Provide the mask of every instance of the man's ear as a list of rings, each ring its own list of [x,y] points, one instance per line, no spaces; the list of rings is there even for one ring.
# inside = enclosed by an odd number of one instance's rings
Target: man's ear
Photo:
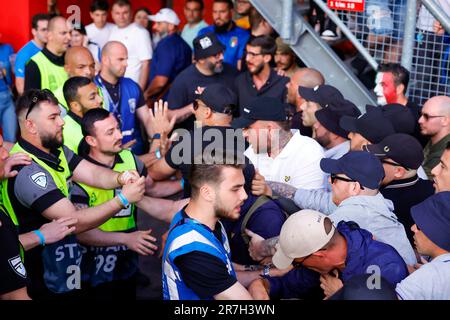
[[[266,64],[270,63],[271,59],[272,61],[272,56],[268,54],[267,54],[263,56],[263,59]]]
[[[404,93],[405,88],[404,84],[401,84],[396,87],[396,92],[397,96],[405,94]]]
[[[200,188],[199,193],[202,198],[209,202],[213,202],[215,199],[215,192],[213,188],[209,185],[206,184],[201,187]]]
[[[37,134],[37,130],[34,121],[33,121],[29,119],[25,119],[24,122],[25,127],[29,133],[33,134]]]
[[[407,170],[403,167],[397,166],[396,168],[395,166],[395,171],[394,176],[397,178],[401,178],[406,174]]]
[[[98,146],[97,145],[97,142],[95,138],[95,137],[88,135],[85,138],[85,139],[89,146],[94,147]]]
[[[320,250],[312,254],[314,256],[317,258],[322,259],[326,257],[326,250]]]
[[[72,101],[69,105],[69,109],[74,111],[71,112],[77,111],[75,112],[81,112],[82,110],[81,106],[78,102],[74,101]]]
[[[351,196],[355,196],[359,195],[359,194],[361,190],[361,186],[359,182],[354,182],[352,183],[348,183],[349,187],[349,193]]]

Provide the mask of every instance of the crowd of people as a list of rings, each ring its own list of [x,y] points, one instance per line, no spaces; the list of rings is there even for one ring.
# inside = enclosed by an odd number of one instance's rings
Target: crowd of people
[[[378,106],[365,105],[365,113],[327,81],[327,74],[305,67],[248,0],[213,0],[211,26],[205,22],[203,0],[185,0],[184,11],[187,22],[181,30],[179,16],[169,7],[152,14],[145,8],[138,9],[132,22],[132,6],[128,0],[116,0],[110,8],[107,1],[94,0],[90,8],[91,25],[73,25],[60,15],[37,14],[32,18],[32,40],[18,52],[14,67],[16,102],[0,100],[7,113],[2,116],[0,143],[0,299],[35,300],[99,299],[135,299],[140,257],[161,253],[162,298],[168,300],[333,299],[450,300],[450,96],[433,96],[422,106],[407,98],[410,71],[395,63],[381,64],[374,82]],[[137,216],[144,214],[170,224],[161,240],[137,226]],[[13,78],[9,74],[4,86],[9,90]],[[114,23],[106,22],[109,12]]]

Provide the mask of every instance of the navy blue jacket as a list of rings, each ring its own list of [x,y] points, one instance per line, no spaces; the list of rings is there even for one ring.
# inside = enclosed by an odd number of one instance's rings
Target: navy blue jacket
[[[338,224],[337,229],[347,242],[347,256],[345,269],[339,273],[339,277],[344,284],[354,276],[374,272],[371,266],[375,266],[379,267],[382,276],[394,286],[402,280],[407,277],[408,273],[406,264],[394,248],[387,244],[373,240],[371,233],[359,227],[356,223],[342,221]],[[267,277],[270,283],[270,295],[271,299],[291,298],[304,298],[320,286],[320,274],[307,268],[294,269],[282,277]]]

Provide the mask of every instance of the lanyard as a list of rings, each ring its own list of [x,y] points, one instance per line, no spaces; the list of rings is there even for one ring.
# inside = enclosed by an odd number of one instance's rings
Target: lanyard
[[[98,81],[101,86],[104,93],[109,102],[109,111],[113,113],[119,120],[121,122],[120,106],[121,98],[120,81],[119,79],[118,86],[118,100],[115,104],[108,90],[104,84],[100,76],[97,76]]]

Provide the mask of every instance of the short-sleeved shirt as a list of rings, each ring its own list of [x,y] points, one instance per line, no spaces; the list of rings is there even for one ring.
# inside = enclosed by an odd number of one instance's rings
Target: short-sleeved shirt
[[[450,300],[450,253],[443,254],[435,258],[430,262],[422,266],[417,270],[412,273],[398,284],[397,284],[396,289],[397,295],[403,300]]]
[[[9,90],[9,87],[12,83],[12,74],[10,58],[14,51],[11,45],[7,44],[0,44],[0,91],[5,91]]]
[[[289,78],[278,75],[275,70],[271,69],[269,77],[265,84],[258,90],[257,90],[252,78],[252,76],[248,71],[241,74],[236,78],[235,86],[237,91],[238,99],[238,103],[240,110],[241,110],[247,106],[257,97],[263,96],[267,97],[271,97],[279,99],[283,103],[285,103],[287,94],[287,90],[286,85],[289,81]]]
[[[182,31],[181,36],[186,43],[190,46],[191,50],[193,50],[193,41],[197,36],[198,32],[202,29],[208,26],[208,24],[203,20],[202,20],[194,26],[190,27],[188,23],[186,23]]]
[[[28,61],[36,54],[42,50],[42,48],[38,47],[33,40],[30,40],[25,46],[20,49],[16,56],[15,64],[14,68],[15,76],[20,78],[24,78],[25,76],[25,67]]]
[[[0,295],[17,290],[26,286],[27,284],[27,275],[26,270],[20,255],[20,246],[16,228],[10,218],[5,213],[0,210]]]
[[[107,22],[103,28],[101,29],[97,28],[94,23],[92,23],[86,26],[86,32],[89,39],[90,40],[95,43],[99,45],[99,46],[101,50],[106,43],[107,43],[110,36],[111,32],[114,27],[114,24]]]
[[[8,184],[8,194],[19,223],[19,232],[20,234],[32,231],[40,228],[43,224],[51,222],[42,215],[44,211],[65,197],[65,196],[59,189],[49,172],[33,161],[30,165],[15,168],[18,172],[17,176],[9,179]],[[47,291],[43,278],[44,272],[42,258],[42,247],[39,246],[25,252],[25,264],[31,281],[30,290],[30,294],[33,298],[33,293],[41,294]],[[59,150],[54,150],[50,153],[46,153],[20,138],[19,143],[22,148],[38,157],[48,165],[56,170],[59,166]],[[70,172],[74,171],[82,159],[65,146],[62,147]]]
[[[169,91],[168,100],[169,109],[173,110],[182,108],[194,101],[196,97],[195,92],[198,87],[205,87],[211,84],[220,83],[235,91],[234,84],[235,79],[238,73],[237,70],[228,64],[223,64],[223,72],[209,76],[202,74],[198,69],[194,63],[184,70],[175,78]],[[195,117],[192,115],[178,126],[190,130],[194,128]]]
[[[168,85],[174,80],[177,75],[192,63],[192,51],[188,45],[178,34],[174,33],[163,38],[158,44],[155,50],[151,65],[150,71],[149,84],[157,76],[164,76],[168,78]],[[163,97],[167,97],[167,93],[166,95]]]
[[[124,28],[119,28],[118,26],[114,26],[111,31],[110,36],[108,41],[118,41],[124,44],[128,51],[128,65],[124,76],[132,79],[139,84],[139,78],[140,78],[142,62],[147,60],[151,60],[153,52],[150,40],[150,36],[148,31],[135,23],[131,23],[130,25]]]
[[[196,293],[199,297],[204,298],[211,297],[226,290],[236,283],[237,279],[233,276],[229,274],[227,267],[220,259],[212,255],[202,252],[193,251],[183,255],[178,256],[174,261],[175,264],[180,271],[183,282]],[[216,238],[221,242],[222,236],[220,223],[217,223],[213,231]],[[183,216],[187,217],[186,213],[183,210]]]
[[[165,160],[170,167],[176,170],[180,170],[185,181],[184,188],[184,196],[189,197],[191,193],[191,187],[188,181],[192,164],[196,155],[203,153],[208,146],[214,146],[218,143],[217,147],[221,149],[233,150],[237,155],[242,154],[248,144],[243,137],[242,134],[230,127],[212,126],[205,126],[194,130],[183,136],[180,136],[180,139],[173,144],[165,156]],[[198,141],[197,137],[200,139],[201,145],[197,147],[196,142]]]
[[[234,25],[231,30],[223,33],[217,33],[214,26],[209,26],[201,30],[198,34],[200,36],[210,32],[214,32],[219,40],[226,48],[224,54],[224,62],[229,64],[236,68],[239,60],[242,59],[245,49],[247,43],[250,37],[250,33],[246,30],[236,26],[233,21]]]

